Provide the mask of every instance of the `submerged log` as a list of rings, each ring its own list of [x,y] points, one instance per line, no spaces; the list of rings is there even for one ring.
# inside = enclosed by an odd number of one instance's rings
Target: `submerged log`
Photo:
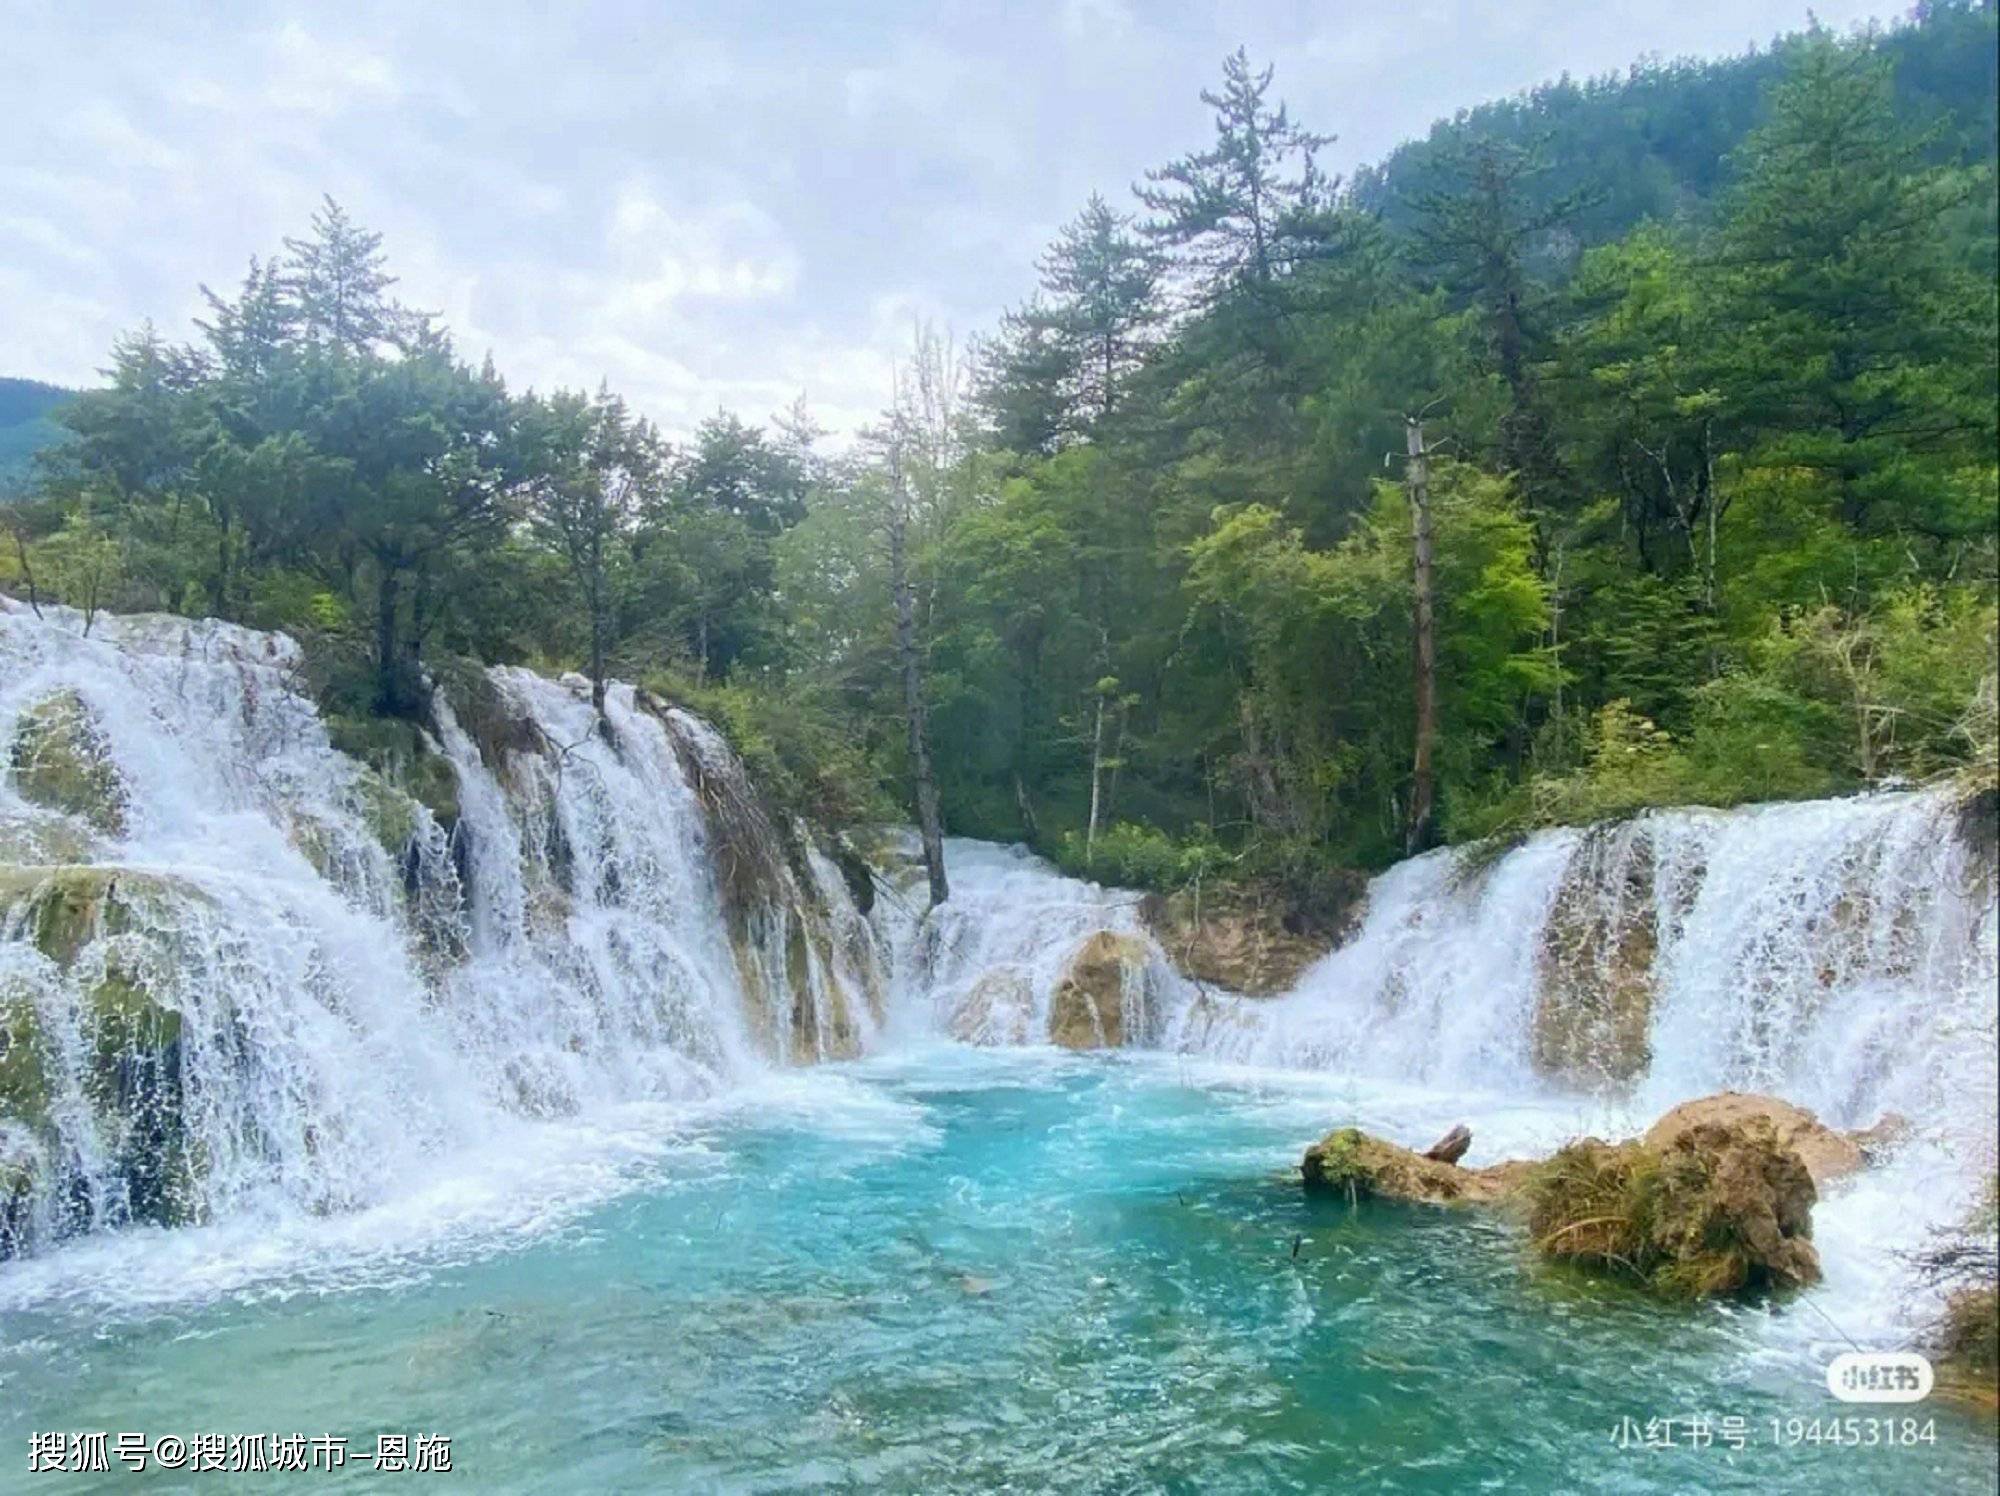
[[[1477,1169],[1467,1169],[1428,1157],[1348,1127],[1334,1132],[1307,1150],[1300,1168],[1307,1188],[1341,1194],[1354,1201],[1377,1198],[1431,1204],[1493,1203],[1507,1196],[1530,1166],[1515,1160]]]

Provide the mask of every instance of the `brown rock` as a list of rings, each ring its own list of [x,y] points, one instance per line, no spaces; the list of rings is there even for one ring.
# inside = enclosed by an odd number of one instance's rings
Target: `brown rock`
[[[1628,1278],[1665,1297],[1690,1299],[1730,1294],[1746,1288],[1812,1284],[1821,1274],[1811,1239],[1811,1209],[1818,1195],[1804,1161],[1764,1116],[1746,1115],[1729,1122],[1695,1121],[1679,1127],[1663,1143],[1633,1142],[1612,1145],[1590,1137],[1569,1145],[1531,1171],[1521,1186],[1534,1248],[1544,1256]]]
[[[1137,936],[1098,930],[1079,947],[1053,993],[1048,1036],[1052,1043],[1071,1049],[1118,1048],[1128,1041],[1128,1017],[1144,1021],[1148,948]]]
[[[1686,1131],[1706,1124],[1733,1127],[1758,1119],[1771,1125],[1780,1143],[1797,1153],[1817,1186],[1862,1168],[1868,1160],[1858,1139],[1826,1127],[1809,1111],[1773,1097],[1749,1093],[1725,1092],[1680,1104],[1662,1116],[1641,1140],[1650,1149],[1666,1150]]]
[[[1595,826],[1586,831],[1569,860],[1543,928],[1538,954],[1537,999],[1531,1027],[1533,1061],[1540,1072],[1563,1082],[1592,1089],[1615,1088],[1644,1073],[1650,1061],[1650,1028],[1656,985],[1652,969],[1658,942],[1654,867],[1650,834],[1641,822]]]
[[[1148,895],[1140,905],[1141,915],[1170,960],[1185,976],[1247,996],[1270,996],[1290,990],[1304,970],[1335,947],[1355,928],[1366,884],[1359,874],[1334,876],[1334,886],[1308,909],[1273,885],[1256,884]]]
[[[1466,1126],[1461,1124],[1454,1127],[1422,1155],[1427,1159],[1449,1164],[1457,1164],[1469,1149],[1472,1141],[1472,1134]]]
[[[991,1045],[1024,1045],[1029,1043],[1033,1002],[1029,984],[1020,973],[1008,967],[982,974],[950,1017],[949,1028],[953,1037],[968,1043]]]

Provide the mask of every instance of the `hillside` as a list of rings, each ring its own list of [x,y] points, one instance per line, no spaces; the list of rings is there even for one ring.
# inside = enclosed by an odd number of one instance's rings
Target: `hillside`
[[[1543,167],[1529,191],[1543,206],[1580,193],[1586,201],[1564,224],[1584,246],[1614,239],[1645,220],[1702,222],[1711,218],[1716,197],[1732,179],[1732,156],[1765,116],[1768,91],[1798,59],[1811,36],[1799,33],[1747,54],[1721,59],[1642,59],[1623,72],[1580,81],[1566,76],[1514,97],[1463,109],[1355,176],[1354,197],[1399,230],[1411,230],[1427,195],[1452,189],[1448,160],[1476,139],[1498,140],[1540,153]],[[1877,34],[1871,43],[1893,70],[1897,113],[1912,129],[1933,134],[1928,155],[1941,165],[1992,161],[2000,128],[2000,14],[1989,0],[1944,0]]]
[[[55,420],[56,409],[75,392],[60,387],[28,379],[0,377],[0,494],[7,493],[25,483],[30,474],[33,454],[61,437],[62,429]]]

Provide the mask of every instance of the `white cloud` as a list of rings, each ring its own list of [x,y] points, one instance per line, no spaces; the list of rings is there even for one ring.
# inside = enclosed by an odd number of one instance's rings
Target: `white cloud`
[[[185,335],[200,283],[234,285],[246,259],[303,230],[323,191],[383,235],[406,300],[440,312],[473,358],[489,349],[514,385],[616,386],[668,428],[684,431],[721,405],[761,417],[804,392],[824,423],[850,432],[878,412],[919,319],[967,339],[1031,288],[1036,250],[1094,187],[1114,198],[1147,167],[1201,143],[1209,122],[1195,95],[1239,41],[1270,62],[1298,119],[1343,137],[1328,167],[1349,169],[1451,110],[1560,72],[1600,72],[1648,51],[1725,50],[1804,22],[1807,0],[1626,0],[1585,12],[1550,0],[1523,0],[1511,15],[1467,0],[1317,7],[1294,0],[1027,0],[1005,7],[854,9],[835,27],[814,7],[495,7],[466,0],[346,0],[338,7],[249,0],[193,11],[71,0],[13,18],[1,67],[12,118],[0,142],[0,372],[86,383],[105,362],[113,336],[147,319]],[[1868,9],[1866,0],[1818,0],[1828,23],[1842,26]]]

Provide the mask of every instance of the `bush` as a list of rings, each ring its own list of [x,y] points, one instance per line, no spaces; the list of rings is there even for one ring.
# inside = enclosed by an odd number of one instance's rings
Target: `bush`
[[[813,693],[795,686],[769,687],[751,683],[697,684],[658,672],[644,682],[653,692],[706,718],[722,732],[775,812],[785,821],[796,817],[830,830],[903,816],[876,778],[865,751],[848,728]]]
[[[1226,854],[1209,836],[1206,827],[1197,827],[1190,838],[1182,842],[1152,827],[1119,822],[1099,833],[1090,855],[1086,855],[1086,837],[1075,830],[1064,831],[1054,850],[1054,859],[1062,870],[1074,876],[1126,887],[1170,891],[1214,873],[1226,864]]]

